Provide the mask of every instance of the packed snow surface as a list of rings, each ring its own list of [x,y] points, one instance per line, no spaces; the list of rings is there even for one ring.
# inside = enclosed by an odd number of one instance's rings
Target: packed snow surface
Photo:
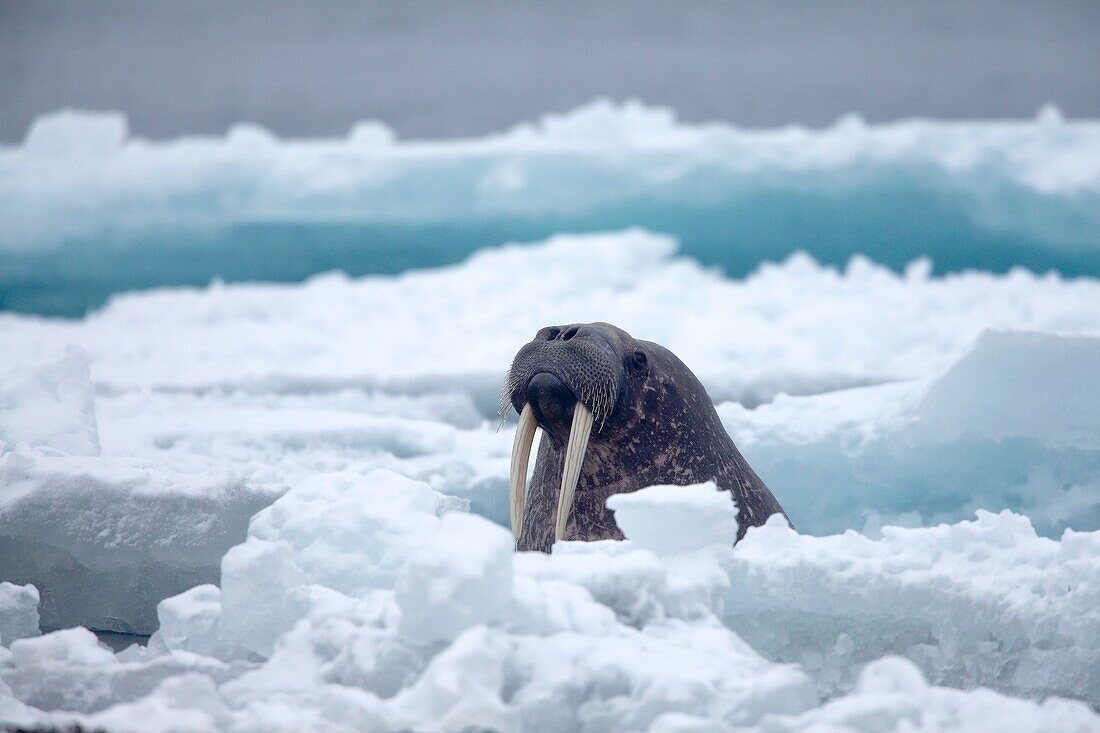
[[[82,725],[117,730],[497,730],[503,731],[1100,730],[1100,591],[1100,282],[1023,272],[936,275],[920,260],[900,274],[860,257],[838,270],[800,254],[736,280],[679,255],[669,237],[632,230],[485,250],[458,266],[388,277],[319,276],[299,285],[216,285],[115,296],[103,310],[73,321],[0,314],[0,581],[0,675],[0,724]],[[628,541],[556,544],[552,555],[512,553],[506,502],[510,429],[496,430],[497,389],[512,354],[544,324],[606,320],[672,349],[700,376],[743,453],[783,504],[798,531],[774,520],[732,549],[736,508],[711,486],[658,487],[611,500]],[[148,645],[113,654],[82,627],[153,634]]]
[[[991,719],[1011,722],[1014,730],[1098,730],[1100,717],[1066,695],[1096,702],[1100,630],[1100,533],[1066,533],[1060,541],[1038,538],[1022,515],[979,513],[977,520],[927,529],[887,530],[879,541],[852,534],[818,538],[799,535],[779,521],[751,531],[736,551],[704,532],[697,545],[641,542],[563,543],[551,556],[514,554],[509,531],[462,510],[453,500],[394,472],[314,474],[255,516],[245,541],[225,554],[221,587],[201,585],[159,604],[161,627],[148,646],[113,655],[80,627],[14,642],[0,671],[1,716],[10,723],[99,725],[111,730],[498,730],[502,731],[799,730],[831,724],[841,730],[989,730]],[[619,502],[627,511],[625,533],[664,522],[670,533],[689,538],[698,522],[715,525],[714,486],[649,489]],[[1042,703],[1007,697],[1003,693],[1041,695]],[[726,537],[735,531],[733,512],[726,510]]]

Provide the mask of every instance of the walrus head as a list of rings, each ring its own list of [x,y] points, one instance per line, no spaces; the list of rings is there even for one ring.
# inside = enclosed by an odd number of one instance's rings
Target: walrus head
[[[730,492],[739,509],[739,540],[748,526],[761,524],[772,514],[783,511],[768,488],[745,461],[722,426],[710,398],[697,378],[673,353],[658,344],[637,339],[607,322],[544,327],[514,357],[502,393],[502,417],[513,407],[520,415],[512,453],[509,496],[512,526],[518,549],[549,551],[555,539],[623,539],[606,502],[607,497],[657,484],[689,485],[711,480]],[[529,491],[526,486],[526,474],[536,426],[544,431]]]

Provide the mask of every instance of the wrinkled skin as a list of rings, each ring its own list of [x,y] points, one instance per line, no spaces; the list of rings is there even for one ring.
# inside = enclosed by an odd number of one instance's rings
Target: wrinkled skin
[[[697,378],[674,354],[658,344],[637,340],[611,324],[595,323],[544,328],[515,355],[502,398],[519,412],[529,400],[543,433],[527,494],[517,549],[548,552],[553,544],[557,501],[573,410],[578,398],[593,412],[595,422],[585,455],[565,536],[567,540],[623,539],[612,512],[605,507],[607,497],[659,484],[688,485],[711,480],[729,493],[739,509],[737,541],[749,527],[763,524],[772,514],[783,513],[782,507],[741,455],[721,423],[709,396]]]

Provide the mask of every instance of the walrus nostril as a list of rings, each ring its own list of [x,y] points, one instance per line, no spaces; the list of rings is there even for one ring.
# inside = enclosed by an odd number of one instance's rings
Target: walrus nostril
[[[546,339],[548,341],[552,341],[556,339],[560,333],[560,328],[552,327],[547,330]]]
[[[579,330],[579,326],[570,326],[563,332],[561,337],[563,341],[567,341],[571,339],[576,336]]]
[[[527,385],[526,394],[527,401],[533,408],[537,421],[544,429],[553,428],[568,429],[577,398],[561,379],[544,371],[533,376]]]

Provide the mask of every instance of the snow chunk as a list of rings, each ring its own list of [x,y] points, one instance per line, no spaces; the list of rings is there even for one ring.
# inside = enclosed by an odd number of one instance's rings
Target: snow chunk
[[[631,493],[614,495],[608,498],[607,506],[615,512],[616,521],[626,537],[639,547],[661,554],[672,554],[691,551],[716,544],[732,544],[737,532],[737,508],[729,493],[721,490],[712,481],[692,486],[654,486]]]
[[[463,506],[462,501],[440,495],[424,484],[383,469],[364,476],[350,472],[319,474],[305,479],[252,519],[246,541],[232,548],[222,560],[220,598],[213,590],[195,591],[164,601],[170,627],[158,639],[158,648],[204,649],[232,659],[240,649],[265,658],[273,655],[276,640],[287,632],[323,598],[309,589],[314,587],[343,594],[360,595],[379,588],[393,589],[410,557],[422,549],[440,526],[440,515]],[[504,531],[483,522],[477,528],[490,533]],[[419,600],[419,590],[406,587],[405,593]],[[453,531],[461,533],[461,520],[454,520]],[[433,602],[446,604],[448,599],[433,597]]]
[[[42,626],[52,628],[81,624],[97,629],[149,634],[156,628],[155,603],[197,584],[216,582],[222,553],[244,538],[249,517],[272,501],[280,489],[214,470],[207,462],[185,459],[66,456],[45,454],[22,445],[0,457],[0,577],[19,583],[33,583],[42,594]]]
[[[402,609],[401,632],[416,642],[451,641],[467,628],[476,624],[498,623],[507,618],[511,611],[513,538],[506,530],[479,517],[458,513],[444,515],[437,529],[410,557],[396,586],[396,599]]]
[[[149,641],[149,648],[158,653],[166,653],[172,650],[183,650],[209,656],[215,656],[222,639],[216,636],[222,612],[221,591],[216,585],[207,584],[194,587],[178,595],[162,600],[157,606],[159,627]]]
[[[576,730],[643,731],[655,717],[670,711],[693,712],[741,725],[757,724],[765,715],[799,712],[813,706],[814,698],[809,680],[794,667],[773,664],[756,653],[737,636],[715,623],[685,624],[676,622],[637,630],[626,629],[598,638],[565,635],[519,639],[518,671],[524,683],[514,697],[521,712],[522,729],[560,731]]]
[[[106,155],[117,152],[124,142],[128,133],[128,124],[125,116],[120,113],[89,112],[67,109],[38,117],[29,129],[23,143],[23,148],[31,158],[38,157],[65,156],[84,153]]]
[[[192,672],[166,679],[149,695],[134,702],[118,704],[89,717],[87,721],[88,728],[125,732],[131,731],[143,733],[177,733],[181,731],[192,731],[199,733],[227,728],[234,722],[231,711],[219,695],[216,683],[209,676]]]
[[[20,639],[39,635],[39,616],[38,612],[39,592],[33,585],[18,585],[8,582],[0,582],[0,644],[11,646],[12,642]]]
[[[972,350],[932,385],[917,408],[921,418],[921,431],[931,442],[950,443],[972,435],[997,442],[1013,438],[1029,438],[1050,445],[1100,450],[1100,390],[1096,389],[1100,366],[1100,338],[1060,336],[1041,333],[1005,332],[986,332],[976,342]]]
[[[496,630],[476,626],[464,632],[446,650],[434,658],[415,684],[394,699],[394,704],[420,728],[454,730],[483,726],[506,730],[557,731],[584,730],[618,732],[644,729],[654,718],[670,710],[691,710],[741,724],[757,723],[764,715],[802,711],[813,705],[813,695],[805,677],[792,668],[769,664],[722,627],[677,625],[639,630],[625,629],[594,637],[567,633],[548,636],[508,636]]]
[[[490,730],[513,730],[517,728],[515,714],[501,698],[506,684],[506,668],[510,651],[508,642],[484,627],[475,627],[458,636],[442,653],[435,657],[414,684],[395,698],[394,705],[409,719],[420,721],[420,726],[443,731]]]
[[[80,347],[69,346],[62,360],[44,366],[16,368],[0,373],[0,453],[6,443],[9,449],[21,441],[33,447],[44,447],[75,455],[95,456],[101,453],[95,413],[93,388],[91,382],[88,355]]]
[[[377,587],[391,588],[407,558],[434,532],[443,513],[464,507],[461,500],[440,495],[425,484],[387,470],[376,470],[364,476],[351,472],[320,474],[307,478],[253,518],[249,530],[249,540],[285,544],[293,554],[294,560],[312,580],[345,593],[354,593]]]
[[[224,558],[222,564],[222,621],[217,629],[243,648],[262,656],[270,656],[275,640],[292,626],[303,613],[302,603],[288,592],[305,584],[308,577],[298,566],[294,552],[286,541],[272,542],[251,538],[246,542],[231,549]],[[199,635],[199,643],[210,644]]]
[[[118,663],[111,651],[100,644],[93,633],[84,628],[76,627],[14,642],[11,646],[12,662],[15,666],[24,667],[58,665],[87,666],[97,667]]]

